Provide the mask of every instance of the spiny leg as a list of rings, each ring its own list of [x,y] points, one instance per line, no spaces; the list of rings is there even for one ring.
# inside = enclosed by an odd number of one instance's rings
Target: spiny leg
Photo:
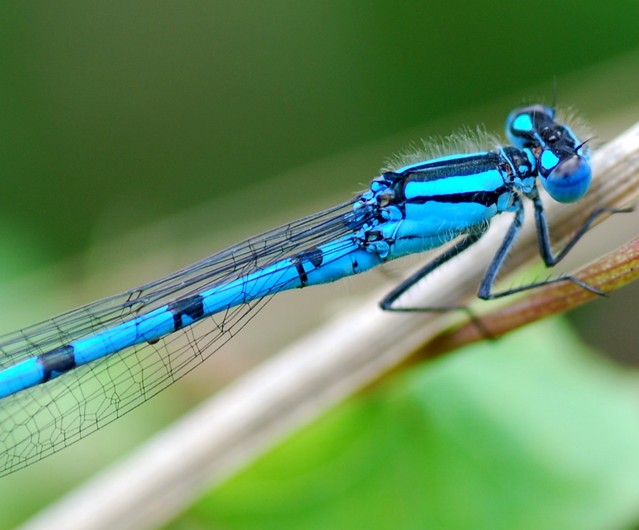
[[[546,285],[568,281],[584,289],[600,296],[605,296],[604,292],[591,286],[575,277],[570,275],[564,275],[542,281],[535,282],[498,292],[491,291],[504,261],[519,234],[523,221],[524,209],[520,203],[514,220],[499,249],[488,268],[480,285],[478,297],[487,300],[499,298],[525,291]],[[593,211],[562,249],[557,254],[553,254],[550,238],[548,224],[540,197],[537,195],[532,197],[534,205],[538,244],[541,257],[548,267],[552,267],[562,260],[588,230],[597,217],[605,213],[623,213],[631,211],[631,209],[617,209],[605,207],[599,208]]]
[[[388,293],[380,303],[380,307],[384,310],[399,312],[422,312],[445,313],[451,311],[461,311],[465,312],[469,320],[474,324],[481,336],[487,339],[494,338],[481,321],[469,307],[464,305],[433,306],[427,307],[393,307],[393,303],[422,279],[445,263],[457,256],[474,244],[484,235],[489,225],[484,225],[474,233],[469,235],[438,256],[401,283]]]
[[[393,307],[393,305],[401,296],[412,288],[421,280],[441,266],[463,252],[479,240],[486,232],[488,226],[483,226],[479,229],[458,242],[417,271],[394,288],[384,297],[380,303],[380,307],[384,310],[388,311],[407,312],[444,312],[452,310],[469,310],[464,306],[444,306],[422,307]]]
[[[478,291],[478,297],[487,300],[499,298],[525,291],[546,285],[568,281],[600,296],[605,296],[605,293],[570,275],[564,275],[497,292],[492,292],[493,286],[501,268],[521,229],[523,223],[524,211],[523,206],[519,202],[515,218],[493,260],[489,266],[483,278]],[[596,209],[591,214],[562,249],[557,254],[553,253],[551,246],[548,225],[541,200],[538,195],[531,198],[534,204],[538,243],[541,256],[544,262],[549,268],[561,261],[587,231],[597,217],[605,213],[619,213],[632,211],[629,209],[617,209],[604,207]]]
[[[535,211],[535,218],[540,254],[545,263],[548,267],[552,267],[561,261],[589,229],[595,220],[604,213],[629,213],[633,211],[632,207],[620,209],[608,207],[601,207],[594,210],[573,235],[561,250],[555,255],[552,249],[550,238],[549,229],[542,202],[540,197],[537,195],[532,198]]]

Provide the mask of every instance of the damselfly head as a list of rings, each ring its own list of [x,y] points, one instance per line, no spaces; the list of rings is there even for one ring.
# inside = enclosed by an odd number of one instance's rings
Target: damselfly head
[[[582,198],[588,190],[591,180],[591,170],[589,162],[589,150],[585,142],[580,142],[569,126],[556,122],[554,109],[539,104],[516,109],[507,117],[506,132],[512,143],[521,149],[529,151],[536,160],[538,173],[543,186],[554,199],[562,203],[573,202]]]

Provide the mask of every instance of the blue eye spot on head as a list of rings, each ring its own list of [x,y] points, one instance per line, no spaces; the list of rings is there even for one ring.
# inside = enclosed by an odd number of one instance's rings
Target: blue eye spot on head
[[[533,127],[533,123],[530,114],[521,114],[516,116],[510,125],[513,130],[522,131],[530,131]]]
[[[560,162],[560,158],[552,150],[548,149],[544,149],[539,159],[542,173],[546,173],[551,172]]]

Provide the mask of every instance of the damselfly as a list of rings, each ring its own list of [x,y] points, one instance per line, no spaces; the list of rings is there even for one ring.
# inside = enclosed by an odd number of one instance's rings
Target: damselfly
[[[588,148],[567,125],[557,122],[554,110],[540,104],[515,109],[508,117],[505,130],[512,145],[483,151],[442,156],[386,171],[372,181],[369,188],[347,202],[264,233],[215,254],[167,277],[73,310],[0,338],[0,475],[28,465],[80,439],[150,398],[202,362],[238,331],[269,296],[285,290],[335,281],[367,270],[396,258],[453,243],[443,253],[390,292],[380,303],[385,310],[407,310],[396,306],[397,299],[416,282],[478,241],[486,231],[493,216],[509,211],[514,219],[480,284],[478,296],[487,300],[554,282],[569,281],[594,292],[599,292],[571,276],[563,276],[499,292],[493,292],[494,281],[523,224],[525,198],[533,203],[541,258],[551,267],[564,257],[600,212],[594,212],[561,251],[553,253],[537,180],[554,200],[564,203],[577,201],[587,192],[591,179]]]

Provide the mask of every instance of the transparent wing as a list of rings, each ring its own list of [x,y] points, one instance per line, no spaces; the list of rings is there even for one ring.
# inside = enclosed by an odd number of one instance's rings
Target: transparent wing
[[[226,310],[153,343],[140,344],[71,371],[57,378],[0,400],[0,477],[37,461],[77,441],[128,412],[179,379],[210,356],[241,329],[268,302],[265,298]],[[236,279],[300,251],[335,239],[359,228],[366,220],[361,211],[356,215],[352,208],[353,200],[271,230],[226,249],[164,278],[78,308],[26,328],[0,336],[0,367],[4,368],[78,339],[104,330],[169,302]]]

